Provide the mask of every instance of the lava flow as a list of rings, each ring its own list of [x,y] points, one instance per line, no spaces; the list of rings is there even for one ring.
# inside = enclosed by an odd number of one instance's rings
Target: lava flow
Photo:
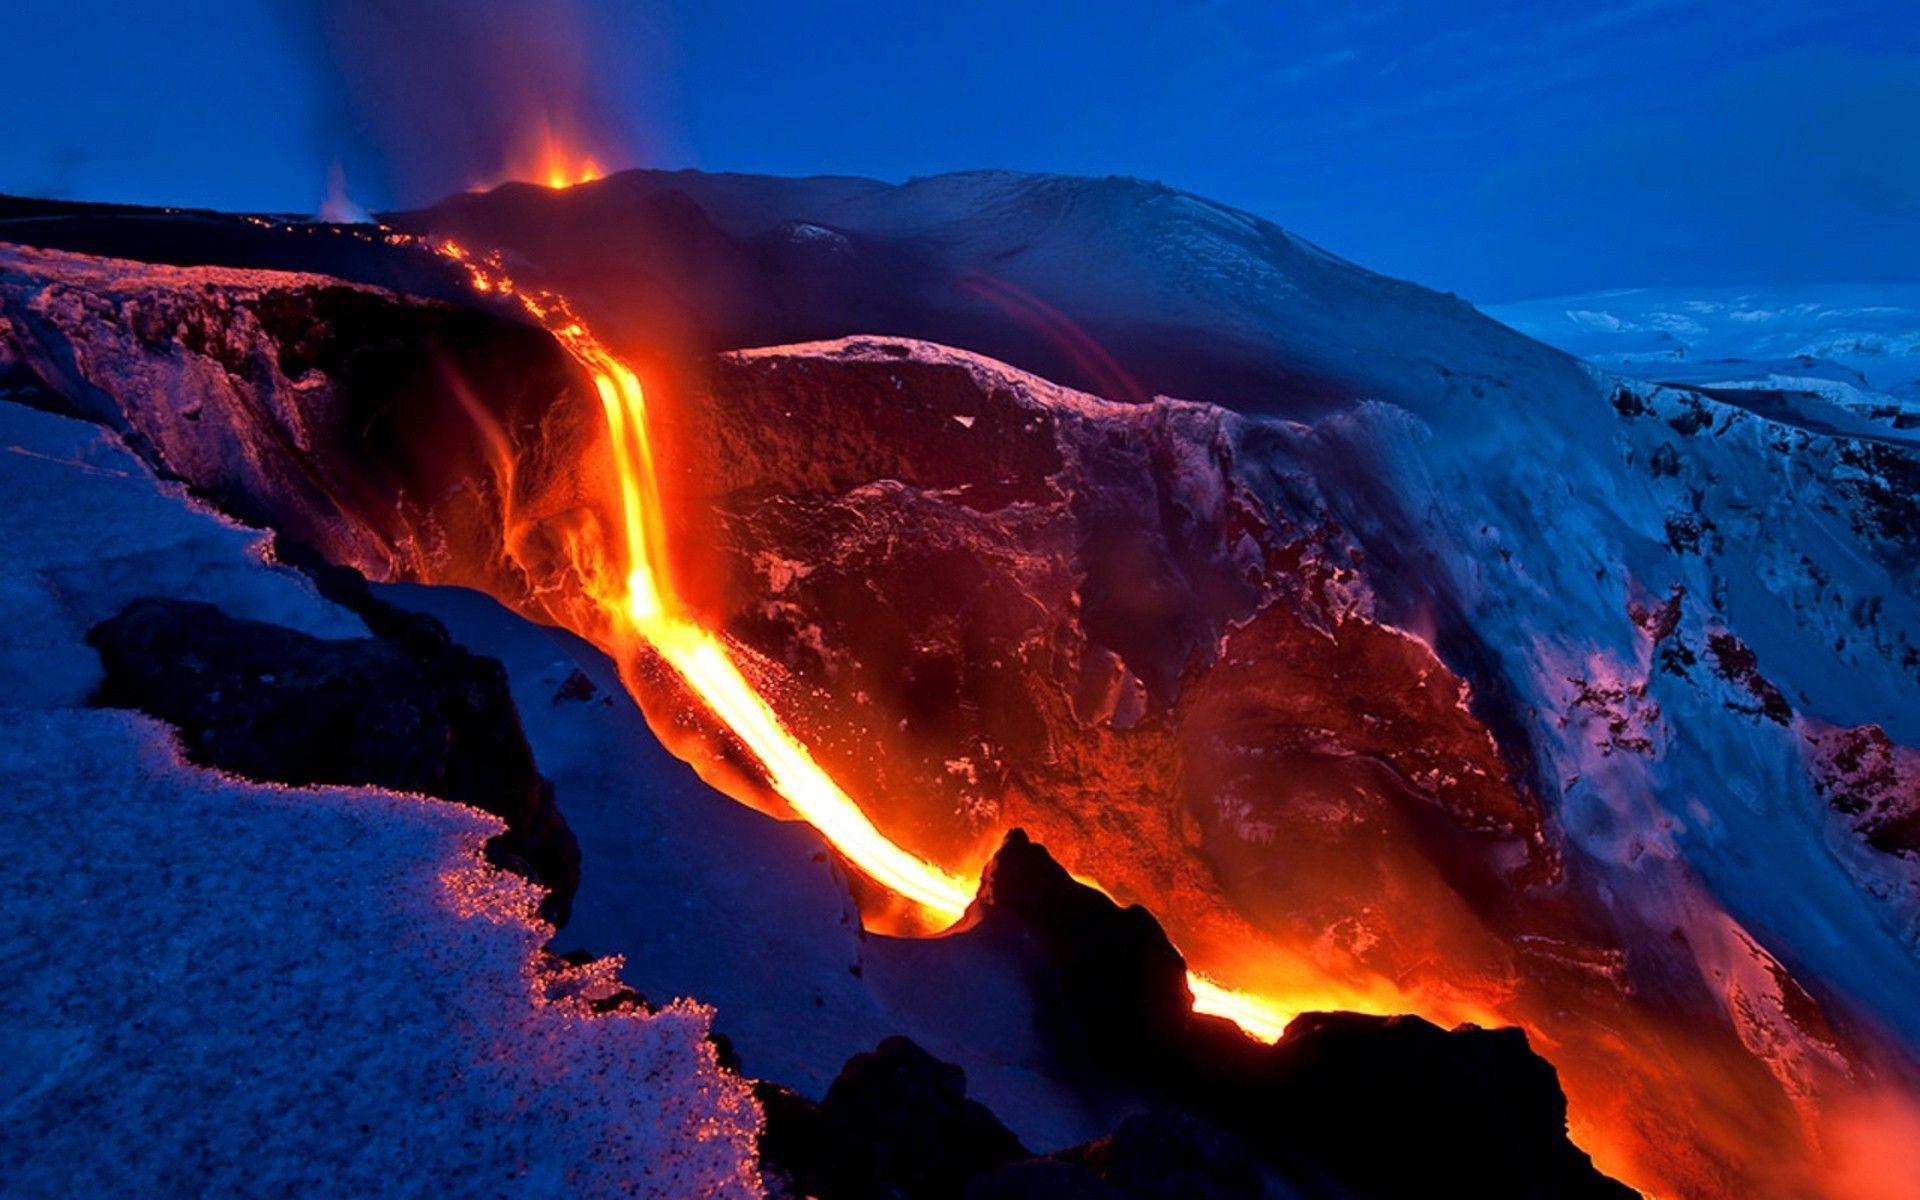
[[[603,345],[556,295],[524,293],[492,262],[478,261],[455,243],[440,243],[438,250],[465,265],[476,289],[515,297],[592,378],[602,406],[617,479],[622,571],[609,571],[603,547],[574,556],[616,634],[623,670],[631,668],[635,638],[662,658],[758,763],[770,787],[860,872],[912,904],[928,926],[945,927],[962,917],[980,882],[955,875],[909,852],[886,837],[785,726],[735,662],[725,642],[687,616],[670,585],[666,536],[643,387],[637,374]],[[1295,1014],[1257,996],[1231,989],[1196,973],[1188,973],[1196,1011],[1229,1019],[1254,1038],[1274,1042]]]

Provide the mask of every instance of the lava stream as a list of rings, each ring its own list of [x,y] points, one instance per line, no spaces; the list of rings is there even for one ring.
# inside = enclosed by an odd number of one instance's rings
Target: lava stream
[[[436,248],[465,265],[476,288],[484,292],[514,295],[593,379],[602,406],[618,481],[625,577],[596,597],[618,630],[643,640],[672,668],[757,761],[774,791],[862,873],[914,904],[932,925],[950,925],[961,917],[977,892],[979,880],[957,876],[915,855],[888,839],[795,737],[740,670],[722,639],[686,616],[667,580],[668,555],[643,387],[636,373],[595,338],[558,297],[524,293],[493,264],[474,261],[459,245],[444,242]],[[1275,1041],[1295,1013],[1190,971],[1188,978],[1196,1012],[1228,1018],[1257,1040]]]

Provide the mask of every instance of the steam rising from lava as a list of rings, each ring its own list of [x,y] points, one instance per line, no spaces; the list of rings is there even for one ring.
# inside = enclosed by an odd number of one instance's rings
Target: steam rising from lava
[[[316,49],[327,86],[319,102],[320,134],[330,153],[340,154],[355,189],[402,202],[425,201],[463,190],[519,179],[559,188],[595,179],[633,158],[637,138],[613,92],[629,90],[620,72],[590,55],[584,15],[573,0],[491,0],[483,5],[454,0],[289,0],[297,34]]]

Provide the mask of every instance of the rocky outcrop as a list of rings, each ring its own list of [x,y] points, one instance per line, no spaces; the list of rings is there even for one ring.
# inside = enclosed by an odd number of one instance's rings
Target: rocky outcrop
[[[328,561],[351,565],[377,578],[456,582],[511,597],[565,567],[548,522],[583,519],[593,500],[578,482],[599,430],[587,383],[542,330],[479,309],[404,296],[319,275],[212,267],[154,266],[0,245],[0,379],[39,395],[60,396],[71,411],[115,429],[157,470],[233,517],[311,546]]]
[[[1522,1031],[1464,1026],[1449,1032],[1419,1018],[1312,1012],[1296,1018],[1276,1045],[1261,1047],[1220,1019],[1194,1014],[1183,962],[1151,915],[1137,906],[1124,908],[1070,877],[1045,851],[1016,830],[991,863],[969,922],[983,934],[1015,946],[1033,972],[1065,1053],[1079,1053],[1085,1068],[1139,1087],[1244,1139],[1271,1168],[1305,1185],[1320,1179],[1364,1197],[1423,1197],[1439,1186],[1490,1197],[1628,1197],[1635,1193],[1602,1176],[1567,1137],[1565,1100],[1552,1067],[1532,1052]]]
[[[1111,1135],[1049,1155],[1034,1157],[983,1107],[968,1098],[961,1068],[936,1060],[906,1038],[894,1037],[849,1062],[820,1105],[763,1082],[756,1089],[767,1119],[760,1141],[762,1173],[774,1197],[831,1200],[1256,1200],[1303,1194],[1288,1186],[1239,1139],[1191,1113],[1158,1110],[1124,1119]]]
[[[1145,909],[1121,906],[1071,878],[1042,848],[1016,830],[993,860],[962,937],[987,940],[1025,966],[1068,1080],[1130,1092],[1148,1109],[1094,1142],[1035,1159],[983,1108],[966,1099],[964,1074],[898,1037],[853,1060],[817,1107],[778,1089],[761,1088],[768,1119],[762,1159],[800,1193],[832,1200],[868,1196],[1014,1198],[1052,1190],[1067,1196],[1142,1198],[1299,1196],[1407,1200],[1443,1193],[1523,1200],[1625,1200],[1636,1193],[1603,1176],[1566,1137],[1566,1105],[1552,1067],[1532,1053],[1519,1029],[1439,1028],[1418,1018],[1311,1012],[1298,1018],[1272,1047],[1253,1042],[1224,1021],[1194,1014],[1183,961]]]
[[[1814,788],[1829,810],[1829,836],[1839,857],[1866,891],[1884,899],[1902,924],[1902,935],[1920,953],[1920,751],[1898,743],[1878,724],[1843,729],[1802,717],[1795,728],[1804,738],[1808,769]]]
[[[1163,1085],[1202,1059],[1242,1052],[1247,1043],[1224,1022],[1195,1016],[1183,960],[1151,913],[1137,905],[1122,907],[1092,888],[1075,882],[1045,849],[1016,828],[987,866],[978,897],[962,925],[1005,947],[1026,963],[1059,1053],[1132,1082]]]
[[[466,653],[430,618],[410,614],[394,618],[375,639],[327,640],[266,623],[231,618],[212,605],[159,598],[137,600],[89,633],[107,674],[95,698],[101,705],[139,709],[174,725],[190,760],[258,780],[294,784],[371,785],[434,796],[495,814],[509,827],[486,844],[489,859],[548,888],[541,915],[563,924],[579,877],[578,847],[554,803],[551,785],[538,774],[498,663]]]
[[[764,1170],[778,1176],[790,1194],[832,1200],[893,1196],[924,1200],[958,1200],[972,1176],[1028,1155],[1017,1139],[985,1107],[967,1098],[964,1072],[957,1066],[936,1060],[907,1038],[894,1037],[883,1040],[874,1051],[851,1058],[818,1106],[772,1085],[761,1084],[758,1090],[768,1121],[760,1143]]]
[[[1813,728],[1806,734],[1814,756],[1815,785],[1836,813],[1847,819],[1853,831],[1877,851],[1920,861],[1920,752],[1895,744],[1882,727],[1872,725],[1849,729]]]
[[[1440,958],[1431,943],[1401,942],[1363,917],[1380,876],[1448,905],[1557,873],[1556,855],[1522,765],[1502,753],[1457,677],[1424,642],[1378,620],[1359,552],[1308,473],[1272,470],[1269,459],[1309,452],[1310,430],[1256,425],[1209,406],[1164,401],[1128,407],[1067,390],[971,354],[895,339],[857,339],[731,355],[713,365],[694,397],[657,410],[677,545],[688,547],[687,593],[712,622],[781,666],[783,716],[852,794],[871,797],[880,827],[934,858],[976,867],[1010,826],[1033,828],[1072,869],[1150,907],[1195,954],[1252,936],[1233,914],[1249,906],[1299,919],[1260,931],[1284,944],[1322,942],[1330,913],[1359,922],[1332,952],[1357,956],[1356,969],[1402,978],[1461,962],[1503,972],[1505,952],[1484,937],[1464,936]],[[1285,798],[1303,777],[1320,780],[1326,807],[1292,805]],[[1319,869],[1279,872],[1275,858],[1312,844]]]

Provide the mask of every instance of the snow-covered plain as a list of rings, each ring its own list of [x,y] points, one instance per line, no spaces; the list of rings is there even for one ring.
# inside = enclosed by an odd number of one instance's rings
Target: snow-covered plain
[[[533,920],[533,887],[481,864],[480,845],[501,827],[494,817],[437,801],[368,789],[285,789],[231,779],[182,764],[166,727],[139,715],[86,707],[99,662],[81,640],[90,625],[140,594],[212,600],[234,613],[330,637],[366,635],[352,616],[321,601],[301,577],[262,562],[259,536],[189,507],[98,427],[0,402],[0,598],[9,620],[0,644],[0,818],[9,832],[0,919],[0,1193],[10,1197],[151,1196],[752,1196],[760,1190],[752,1149],[760,1114],[742,1080],[717,1068],[705,1008],[683,1002],[656,1014],[588,1015],[584,1000],[610,987],[608,964],[569,969],[539,954],[551,929]]]
[[[1523,332],[1582,357],[1640,377],[1672,381],[1693,370],[1724,375],[1766,364],[1786,362],[1804,370],[1818,363],[1792,364],[1792,360],[1808,359],[1845,368],[1874,389],[1911,392],[1920,382],[1920,285],[1856,285],[1623,289],[1486,306],[1487,314]]]

